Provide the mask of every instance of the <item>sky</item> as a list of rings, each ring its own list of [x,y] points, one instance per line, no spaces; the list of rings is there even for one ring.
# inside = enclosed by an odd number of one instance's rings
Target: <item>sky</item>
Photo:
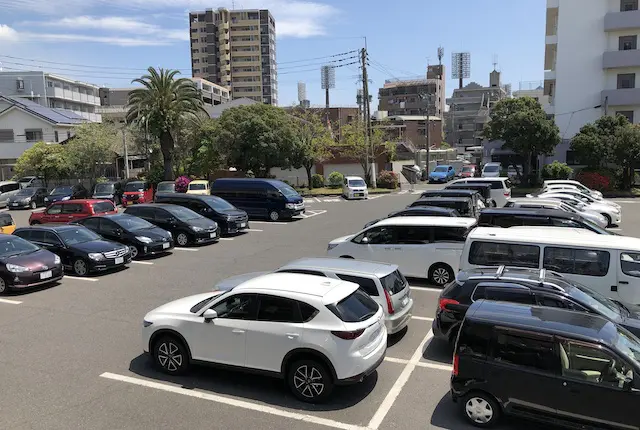
[[[276,48],[279,76],[279,105],[286,106],[297,102],[297,82],[306,82],[307,97],[313,105],[324,105],[324,93],[320,85],[320,67],[326,57],[360,49],[367,45],[370,62],[368,70],[373,98],[372,111],[377,110],[377,89],[384,85],[385,80],[424,76],[428,64],[438,64],[437,49],[442,45],[445,53],[442,61],[447,69],[447,96],[459,83],[451,79],[451,55],[455,52],[471,52],[471,80],[486,86],[495,61],[505,83],[511,83],[513,90],[517,90],[521,82],[541,81],[543,77],[544,41],[546,0],[256,0],[47,0],[0,0],[0,65],[5,71],[24,70],[42,70],[107,87],[127,87],[150,66],[177,69],[186,77],[191,77],[188,12],[208,8],[269,9],[276,20]],[[360,71],[357,64],[336,68],[336,84],[330,95],[333,106],[355,106]],[[357,59],[349,59],[336,64],[346,64]],[[337,58],[347,58],[356,54],[348,54]]]

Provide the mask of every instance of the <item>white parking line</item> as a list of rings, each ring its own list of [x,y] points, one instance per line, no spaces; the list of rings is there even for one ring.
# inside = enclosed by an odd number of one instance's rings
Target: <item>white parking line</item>
[[[412,316],[411,318],[417,320],[428,321],[432,321],[435,319],[430,317]]]
[[[408,190],[404,190],[399,192],[396,194],[402,195],[406,194],[410,191]]]
[[[426,368],[438,370],[449,371],[449,373],[452,369],[452,366],[447,364],[441,364],[429,362],[419,362],[415,364],[416,366]],[[410,364],[409,360],[392,357],[385,357],[384,361],[393,363],[402,364]]]
[[[127,383],[158,390],[182,395],[240,408],[304,422],[345,430],[368,430],[360,426],[340,422],[307,414],[292,412],[274,407],[214,394],[206,393],[199,391],[180,387],[164,383],[160,383],[144,379],[132,377],[106,372],[99,376],[108,379]]]
[[[135,260],[131,262],[135,264],[148,265],[154,265],[154,263],[152,262],[142,261],[138,261]]]
[[[288,225],[291,223],[282,222],[264,221],[250,221],[251,224],[260,224],[279,225]]]
[[[314,196],[314,200],[319,203],[322,201],[318,198],[316,197],[315,197]]]
[[[416,350],[391,389],[387,394],[385,398],[366,428],[377,430],[381,425],[384,419],[389,412],[398,396],[399,396],[404,386],[407,382],[412,373],[418,364],[423,354],[424,349],[433,337],[433,333],[430,329]]]
[[[301,214],[302,217],[306,219],[319,215],[323,214],[327,212],[327,210],[313,210],[315,211],[310,211],[308,212],[313,212],[309,215],[305,214]]]
[[[326,202],[330,202],[328,203],[337,202],[343,201],[339,198],[326,198],[321,201]]]
[[[221,238],[223,237],[219,238],[219,240],[224,241],[232,241],[235,239],[233,238]]]
[[[622,229],[620,228],[607,228],[607,230],[612,231],[622,231]]]
[[[190,248],[174,247],[174,251],[175,250],[183,251],[196,252],[200,250],[194,248]]]
[[[410,287],[411,290],[414,291],[434,292],[442,292],[442,289],[435,288],[429,287]]]
[[[79,280],[83,281],[96,282],[100,280],[97,278],[80,277],[76,276],[69,276],[65,275],[64,278],[66,280]]]
[[[11,300],[7,299],[0,299],[0,303],[11,304],[17,305],[22,303],[22,301]]]
[[[385,194],[383,194],[379,195],[369,196],[368,200],[374,200],[385,196]]]
[[[245,229],[247,230],[243,230],[246,231],[258,232],[262,232],[265,230],[257,229]]]

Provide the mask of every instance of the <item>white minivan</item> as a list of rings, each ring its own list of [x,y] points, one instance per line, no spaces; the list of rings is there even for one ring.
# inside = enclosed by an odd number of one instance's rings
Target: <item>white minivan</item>
[[[368,197],[368,190],[366,182],[361,177],[353,176],[345,176],[343,181],[342,194],[346,199],[358,199],[356,198],[367,199]]]
[[[426,278],[433,284],[444,285],[454,279],[458,266],[465,239],[470,230],[476,226],[477,222],[476,218],[450,217],[398,217],[385,219],[355,234],[335,239],[328,244],[327,256],[362,260],[377,261],[398,265],[400,272],[409,277]]]
[[[482,178],[465,178],[456,180],[449,183],[449,185],[458,184],[471,184],[482,183],[491,185],[491,203],[496,207],[504,207],[511,195],[512,184],[509,178],[505,177],[488,178],[484,177]]]
[[[480,227],[471,232],[466,240],[460,263],[460,270],[478,267],[506,265],[510,266],[551,270],[583,284],[604,295],[627,303],[640,304],[640,239],[631,237],[621,236],[597,235],[583,229],[559,228],[551,234],[548,228],[499,229],[484,227]]]

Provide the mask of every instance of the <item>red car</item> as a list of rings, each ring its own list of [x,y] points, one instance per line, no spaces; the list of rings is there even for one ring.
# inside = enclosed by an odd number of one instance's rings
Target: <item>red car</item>
[[[466,178],[471,177],[475,177],[477,168],[476,165],[471,164],[469,165],[464,165],[459,175],[459,177]]]
[[[153,188],[147,181],[133,181],[127,183],[124,188],[124,193],[122,199],[122,206],[125,207],[134,204],[153,203]]]
[[[29,221],[29,225],[56,223],[68,223],[76,220],[95,215],[110,214],[118,214],[117,209],[111,201],[107,200],[88,200],[70,200],[57,202],[52,204],[45,210],[41,212],[32,212]]]

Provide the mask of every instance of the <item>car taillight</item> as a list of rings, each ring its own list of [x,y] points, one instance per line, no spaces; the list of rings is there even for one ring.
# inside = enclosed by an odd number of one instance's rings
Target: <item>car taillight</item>
[[[453,362],[452,375],[454,376],[458,376],[459,364],[459,358],[458,354],[454,354],[453,358]]]
[[[335,336],[345,340],[352,340],[356,339],[362,335],[364,333],[365,329],[359,329],[361,330],[351,331],[332,331],[331,333]]]
[[[389,293],[387,290],[384,290],[385,294],[386,301],[388,310],[388,314],[390,315],[394,314],[395,311],[394,310],[393,305],[390,294]]]
[[[450,304],[458,304],[460,303],[456,300],[447,298],[440,298],[439,303],[439,309],[441,310],[445,310],[446,306]]]
[[[511,190],[507,190],[509,191],[505,191],[504,194],[505,197],[509,197],[511,194]]]

